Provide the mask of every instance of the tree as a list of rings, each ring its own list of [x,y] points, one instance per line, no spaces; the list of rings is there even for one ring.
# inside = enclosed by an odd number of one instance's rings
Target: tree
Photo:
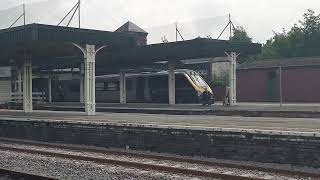
[[[249,36],[246,31],[243,27],[239,26],[240,27],[236,27],[234,30],[234,32],[230,39],[231,41],[235,42],[239,42],[252,43],[252,38],[250,37]]]
[[[282,33],[274,33],[274,36],[266,42],[263,47],[261,59],[262,58],[266,59],[271,58],[285,58],[307,56],[320,56],[320,15],[316,15],[314,11],[309,9],[303,16],[303,20],[299,21],[299,24],[295,24],[287,33],[284,29]]]
[[[238,43],[252,43],[252,39],[248,34],[244,28],[240,26],[234,28],[233,34],[230,38],[231,43],[232,42]],[[251,56],[244,56],[240,54],[240,58],[239,56],[237,62],[241,64],[242,63],[246,61],[250,61],[254,58]]]

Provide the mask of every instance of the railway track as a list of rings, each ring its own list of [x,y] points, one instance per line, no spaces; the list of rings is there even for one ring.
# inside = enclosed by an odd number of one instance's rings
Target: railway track
[[[48,177],[37,175],[32,174],[28,173],[15,171],[6,169],[0,168],[0,179],[15,179],[32,180],[55,180],[54,178]]]
[[[101,164],[107,164],[132,168],[177,174],[199,177],[223,179],[242,179],[246,180],[271,179],[277,175],[284,176],[289,176],[296,179],[309,177],[314,178],[320,178],[320,174],[314,173],[300,172],[289,170],[242,165],[226,163],[220,163],[209,161],[185,158],[138,153],[123,151],[117,151],[99,148],[95,148],[79,146],[71,146],[67,145],[43,143],[31,141],[24,141],[13,139],[8,139],[0,138],[0,150],[46,156],[83,161]],[[193,168],[180,167],[179,163],[194,164],[198,166],[204,166],[207,168]],[[238,171],[260,171],[266,173],[271,173],[272,175],[265,176],[261,175],[257,175],[254,173],[242,173]],[[89,154],[99,153],[111,155],[114,158],[106,158],[99,155],[95,156]],[[216,166],[228,169],[224,171],[215,171]],[[116,158],[121,156],[130,157],[126,159]],[[29,149],[23,146],[34,146]],[[88,154],[78,154],[82,152],[86,152]],[[62,152],[55,150],[51,149],[60,149]],[[139,158],[143,159],[140,162]],[[161,163],[162,160],[166,163]]]

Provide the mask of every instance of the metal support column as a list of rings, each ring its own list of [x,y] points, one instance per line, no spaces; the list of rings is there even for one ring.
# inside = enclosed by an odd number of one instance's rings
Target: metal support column
[[[32,93],[32,66],[31,62],[27,61],[23,64],[23,104],[24,112],[28,113],[33,111]]]
[[[230,106],[236,105],[237,101],[237,92],[236,87],[237,89],[236,82],[236,70],[237,66],[236,61],[238,54],[234,52],[232,52],[229,56],[230,68],[229,75],[229,79],[230,93],[229,91]]]
[[[126,72],[122,71],[120,73],[120,104],[126,104],[126,80],[125,73]]]
[[[18,66],[17,69],[17,93],[18,93],[20,104],[21,102],[20,100],[22,100],[22,88],[23,84],[22,77],[22,72],[23,70],[21,66]]]
[[[283,93],[281,92],[283,92],[282,88],[283,90],[282,83],[282,68],[283,67],[279,66],[279,97],[280,107],[284,106],[283,105]]]
[[[168,92],[169,96],[169,104],[172,105],[176,104],[175,93],[175,76],[174,71],[175,67],[175,63],[171,62],[168,62],[168,88],[169,94]]]
[[[52,72],[49,71],[48,74],[48,102],[51,103],[52,103]]]
[[[96,113],[96,109],[95,88],[95,68],[96,54],[101,50],[107,47],[108,46],[102,46],[96,50],[96,49],[95,45],[91,45],[87,44],[83,47],[82,46],[75,43],[72,43],[74,46],[80,49],[84,56],[84,67],[83,69],[83,64],[81,67],[81,72],[84,70],[84,93],[85,112],[89,115],[95,115]],[[82,76],[83,78],[82,73],[81,73],[80,74],[80,80]],[[80,87],[80,91],[82,91],[83,87]],[[80,99],[81,97],[81,93],[80,93]],[[82,80],[80,83],[81,84]]]
[[[84,90],[85,92],[84,87],[84,68],[85,70],[84,66],[84,63],[81,63],[80,72],[80,103],[84,103]]]
[[[212,62],[208,62],[207,65],[208,65],[207,70],[207,77],[209,81],[209,83],[213,82],[214,76],[213,67],[213,63]]]
[[[96,111],[95,94],[95,57],[96,53],[95,49],[95,45],[86,45],[85,53],[84,57],[85,71],[85,84],[84,82],[85,88],[85,111],[87,114],[88,115],[95,115]]]

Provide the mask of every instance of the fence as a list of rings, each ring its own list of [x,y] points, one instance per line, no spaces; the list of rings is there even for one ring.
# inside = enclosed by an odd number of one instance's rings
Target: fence
[[[44,103],[47,97],[46,96],[43,92],[33,92],[32,95],[33,103],[37,104]],[[11,97],[8,103],[11,104],[22,104],[23,102],[23,95],[19,93],[15,92],[14,91],[11,95]]]

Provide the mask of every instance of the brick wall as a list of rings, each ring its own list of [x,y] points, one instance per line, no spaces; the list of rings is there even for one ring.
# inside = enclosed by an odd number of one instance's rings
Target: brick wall
[[[179,129],[165,129],[106,125],[92,124],[80,124],[57,122],[23,121],[8,121],[2,120],[0,123],[0,137],[17,138],[50,142],[55,142],[75,144],[90,145],[102,147],[124,148],[127,146],[134,150],[150,151],[154,152],[169,153],[190,156],[201,156],[222,159],[252,161],[270,163],[279,163],[290,164],[300,166],[320,167],[320,138],[312,137],[306,137],[254,134],[250,133],[226,132]]]
[[[239,101],[246,102],[279,102],[279,74],[277,68],[272,68],[274,69],[242,70],[237,71],[237,89],[238,93],[237,96]],[[320,68],[304,67],[300,67],[296,68],[283,68],[282,73],[282,85],[283,101],[286,102],[320,102],[320,82]],[[271,72],[275,72],[276,78],[272,80],[269,76]]]
[[[246,71],[237,71],[237,97],[238,101],[245,101],[243,102],[250,101],[255,101],[257,102],[266,101],[267,93],[267,82],[268,78],[267,73],[269,71],[263,70],[250,70]]]
[[[320,102],[320,68],[298,68],[296,69],[285,69],[283,72],[283,98],[285,102]]]

